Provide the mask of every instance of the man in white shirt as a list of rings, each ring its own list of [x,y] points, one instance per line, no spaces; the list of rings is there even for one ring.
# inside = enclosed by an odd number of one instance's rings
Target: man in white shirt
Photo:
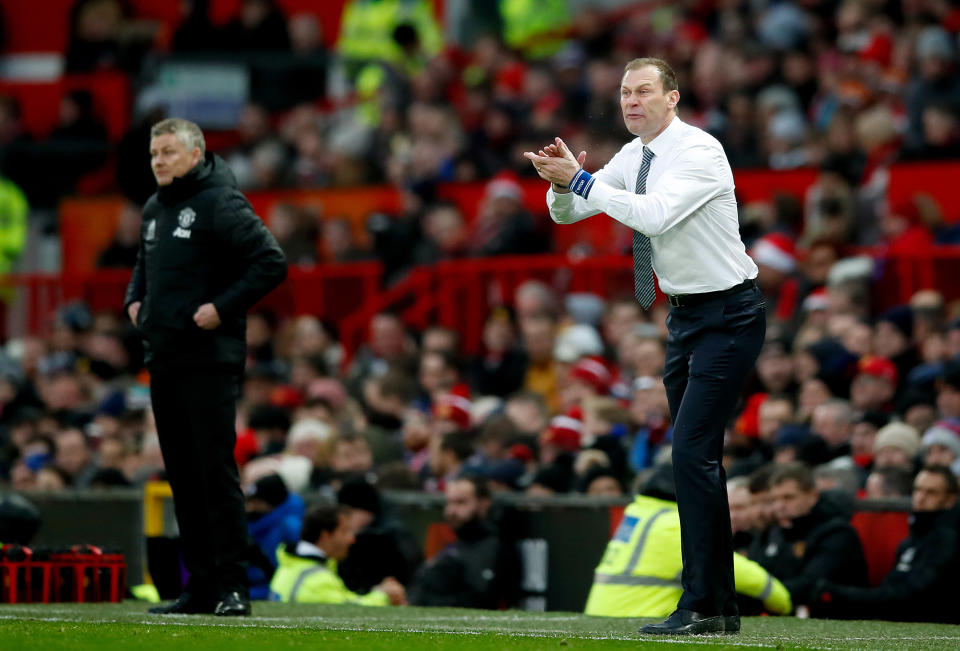
[[[641,633],[658,634],[738,633],[740,626],[734,583],[731,533],[724,472],[720,462],[725,424],[730,417],[746,377],[755,362],[765,335],[765,300],[755,283],[757,268],[746,252],[740,236],[732,172],[720,142],[701,130],[682,122],[675,111],[679,98],[675,73],[664,60],[643,57],[627,63],[621,85],[621,106],[626,127],[636,138],[627,144],[595,175],[582,169],[586,151],[575,158],[560,138],[540,151],[525,153],[543,179],[552,182],[546,198],[554,222],[567,225],[602,212],[634,229],[635,294],[642,306],[648,307],[655,298],[653,270],[671,306],[664,379],[673,423],[673,461],[681,523],[684,591],[674,612],[665,622],[643,626]]]

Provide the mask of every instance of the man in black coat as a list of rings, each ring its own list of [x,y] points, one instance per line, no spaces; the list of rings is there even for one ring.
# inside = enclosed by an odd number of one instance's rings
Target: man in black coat
[[[850,514],[827,495],[821,495],[816,488],[811,469],[802,463],[792,463],[777,467],[770,479],[770,490],[776,518],[780,523],[770,531],[762,548],[758,545],[752,547],[749,556],[782,582],[789,591],[795,605],[810,604],[817,580],[824,579],[848,585],[867,586],[867,568],[858,534],[849,523]]]
[[[960,623],[960,616],[955,599],[957,582],[960,577],[956,504],[958,495],[958,481],[949,468],[942,466],[927,466],[920,471],[914,481],[912,497],[913,511],[910,521],[910,534],[898,547],[896,564],[879,586],[869,588],[843,585],[825,580],[817,583],[815,601],[811,606],[812,615],[841,618]]]
[[[182,595],[172,604],[151,609],[155,613],[246,615],[250,613],[245,556],[247,531],[243,497],[233,453],[235,442],[235,406],[245,359],[246,311],[286,277],[286,262],[280,247],[236,187],[235,177],[221,158],[206,152],[203,134],[197,125],[175,117],[157,123],[151,128],[151,165],[159,190],[144,204],[140,250],[124,302],[127,314],[143,335],[145,362],[151,375],[151,399],[167,476],[172,488],[184,563],[191,576]]]
[[[337,501],[341,505],[350,507],[350,517],[355,539],[348,555],[338,566],[338,573],[351,591],[364,594],[375,588],[385,579],[392,577],[405,586],[409,585],[412,576],[423,560],[420,546],[402,523],[388,513],[377,489],[362,476],[348,478],[337,492]]]
[[[485,480],[467,476],[450,482],[446,489],[445,521],[456,532],[457,540],[422,566],[415,576],[408,592],[408,601],[413,605],[495,609],[512,604],[518,593],[519,559],[514,549],[500,538],[487,517],[491,499],[489,488]]]

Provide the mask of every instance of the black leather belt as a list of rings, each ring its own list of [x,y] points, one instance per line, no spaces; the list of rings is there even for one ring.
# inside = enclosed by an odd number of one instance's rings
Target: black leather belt
[[[756,287],[756,283],[754,279],[747,279],[741,283],[725,290],[692,294],[680,295],[668,295],[666,296],[670,305],[676,307],[688,307],[700,304],[719,297],[736,293]]]

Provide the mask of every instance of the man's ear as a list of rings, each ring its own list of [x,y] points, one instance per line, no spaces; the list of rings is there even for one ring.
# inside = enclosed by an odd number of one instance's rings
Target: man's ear
[[[670,108],[675,108],[679,102],[680,95],[678,90],[673,90],[668,93],[668,99],[670,103]]]
[[[195,147],[193,150],[192,155],[193,164],[195,165],[199,163],[202,159],[203,155],[199,147]]]

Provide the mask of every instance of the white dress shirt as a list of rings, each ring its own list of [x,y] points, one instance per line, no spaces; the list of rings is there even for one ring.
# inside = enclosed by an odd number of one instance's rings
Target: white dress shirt
[[[552,220],[559,224],[570,224],[602,212],[651,238],[653,267],[663,292],[669,294],[694,294],[728,289],[758,275],[757,266],[747,254],[740,236],[732,170],[720,143],[707,133],[674,117],[666,129],[646,145],[655,153],[646,181],[646,195],[633,192],[642,159],[643,143],[639,137],[626,144],[605,166],[594,174],[594,181],[586,199],[572,193],[554,193],[552,185],[546,194]]]

